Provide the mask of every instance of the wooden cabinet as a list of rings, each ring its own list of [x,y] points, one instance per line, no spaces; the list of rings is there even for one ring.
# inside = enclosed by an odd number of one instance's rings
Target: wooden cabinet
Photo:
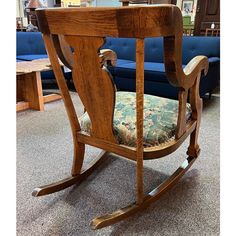
[[[118,1],[122,3],[122,6],[128,6],[130,3],[135,4],[172,4],[176,5],[177,0],[120,0]]]
[[[195,20],[195,24],[194,35],[205,35],[206,29],[207,28],[211,28],[211,24],[214,23],[216,29],[220,29],[220,0],[198,0],[197,7],[196,15]]]
[[[55,0],[54,8],[55,7],[61,7],[61,0]]]
[[[37,19],[36,14],[36,12],[34,11],[31,11],[27,12],[27,17],[29,25],[31,23],[33,25],[38,27]]]

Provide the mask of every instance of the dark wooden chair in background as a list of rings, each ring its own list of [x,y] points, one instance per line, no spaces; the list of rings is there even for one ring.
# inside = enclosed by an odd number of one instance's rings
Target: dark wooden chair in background
[[[122,4],[122,6],[129,6],[129,4],[151,4],[149,5],[154,4],[173,4],[175,5],[177,1],[175,0],[119,0]]]
[[[211,28],[206,28],[205,32],[205,36],[220,36],[220,29],[218,28],[213,29]]]
[[[206,75],[208,68],[208,59],[204,56],[198,56],[191,60],[186,67],[182,70],[182,36],[183,30],[181,13],[178,7],[171,5],[166,6],[110,8],[97,8],[51,9],[37,10],[39,25],[64,102],[70,123],[72,132],[74,148],[74,156],[71,177],[56,183],[36,188],[32,196],[39,196],[55,192],[80,182],[109,156],[104,157],[104,152],[111,152],[136,162],[136,202],[111,214],[95,218],[92,222],[92,226],[96,229],[113,224],[143,209],[159,198],[161,194],[175,184],[190,167],[199,155],[200,149],[198,143],[198,137],[202,108],[202,101],[199,95],[199,82],[202,70]],[[178,101],[144,94],[144,37],[164,37],[164,60],[166,73],[171,84],[179,88],[179,94]],[[136,92],[117,92],[111,74],[106,70],[105,62],[111,60],[114,66],[115,54],[111,51],[101,52],[100,49],[104,43],[107,36],[113,37],[136,38]],[[143,160],[149,160],[163,157],[177,150],[184,141],[190,135],[190,142],[187,152],[187,158],[184,162],[168,179],[145,195],[143,189]],[[73,103],[62,72],[58,57],[67,67],[71,69],[76,90],[86,110],[85,114],[78,119]],[[86,144],[105,150],[87,170],[82,170]],[[186,102],[188,95],[190,104]]]
[[[186,36],[193,36],[194,30],[193,28],[184,28],[183,31],[183,35]]]
[[[16,17],[16,31],[25,31],[25,29],[23,25],[23,17]]]

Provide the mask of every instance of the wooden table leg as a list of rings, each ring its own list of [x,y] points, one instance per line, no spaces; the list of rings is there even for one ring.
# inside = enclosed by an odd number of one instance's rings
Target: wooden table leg
[[[28,106],[24,106],[22,102],[20,103],[19,103],[17,107],[17,111],[23,110],[28,108],[37,110],[42,111],[44,110],[44,101],[43,96],[41,79],[40,72],[34,72],[30,73],[17,75],[17,102],[21,100],[22,101],[22,100],[27,103],[28,103]]]
[[[47,103],[62,99],[61,95],[59,94],[54,93],[52,94],[44,95],[43,97],[44,103]]]

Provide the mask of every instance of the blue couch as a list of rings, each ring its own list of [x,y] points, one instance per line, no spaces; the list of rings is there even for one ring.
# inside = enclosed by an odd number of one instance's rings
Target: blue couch
[[[200,94],[202,98],[206,93],[211,93],[218,85],[220,78],[220,37],[197,37],[187,36],[183,38],[183,58],[182,56],[183,67],[194,57],[198,55],[204,55],[208,57],[209,61],[209,71],[207,76],[202,76],[200,84]],[[163,42],[162,38],[147,38],[145,41],[145,93],[172,98],[177,98],[177,94],[178,90],[169,83],[166,77],[163,61]],[[128,38],[124,39],[118,38],[107,38],[103,48],[109,48],[116,52],[118,58],[116,67],[110,67],[108,68],[112,74],[118,90],[135,91],[135,40]],[[31,60],[48,57],[47,56],[42,37],[40,32],[17,32],[17,45],[16,60]],[[47,87],[47,84],[52,83],[56,84],[54,75],[52,71],[50,71],[41,73],[43,88]],[[71,73],[69,72],[64,74],[67,80],[71,81]]]
[[[200,96],[202,97],[208,93],[211,95],[212,91],[218,86],[220,78],[220,37],[198,37],[187,36],[183,37],[182,56],[182,63],[184,68],[192,58],[198,55],[204,55],[208,57],[209,61],[209,70],[207,76],[202,76],[200,83]],[[172,98],[177,98],[178,89],[169,84],[169,83],[165,74],[165,70],[163,60],[163,38],[145,38],[145,62],[144,66],[145,72],[145,93],[150,94]],[[124,90],[135,91],[135,74],[136,70],[135,55],[135,40],[126,38],[107,38],[106,42],[103,48],[107,48],[111,49],[117,53],[117,64],[115,68],[110,67],[109,69],[113,77],[118,90]]]
[[[41,32],[17,32],[16,35],[16,60],[19,61],[29,61],[38,59],[47,58],[48,57],[43,40]],[[57,88],[57,85],[55,77],[53,72],[52,70],[50,71],[41,72],[41,74],[42,84],[43,88]],[[64,73],[64,70],[62,69],[65,76],[68,81],[71,77],[71,73]]]

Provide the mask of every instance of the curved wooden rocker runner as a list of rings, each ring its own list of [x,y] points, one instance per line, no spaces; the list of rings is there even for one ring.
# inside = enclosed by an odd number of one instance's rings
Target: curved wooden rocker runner
[[[71,177],[53,184],[34,189],[33,196],[40,196],[52,193],[66,188],[83,180],[100,164],[106,159],[105,152],[111,152],[125,157],[136,162],[136,202],[126,207],[107,215],[96,218],[92,221],[92,228],[98,229],[115,223],[143,209],[156,200],[167,190],[177,182],[190,167],[199,155],[200,149],[197,141],[199,130],[202,107],[202,101],[199,96],[199,82],[202,70],[206,74],[208,70],[208,59],[203,56],[198,56],[192,59],[186,67],[182,70],[182,16],[180,10],[175,5],[164,5],[152,7],[100,8],[41,9],[36,11],[40,27],[51,63],[61,92],[71,126],[74,146],[74,159],[72,167]],[[144,101],[144,37],[164,37],[164,61],[166,73],[170,83],[179,88],[179,94],[177,106],[177,121],[174,133],[174,137],[166,142],[148,147],[144,146]],[[107,62],[115,66],[116,54],[110,50],[100,50],[107,36],[117,37],[136,38],[136,142],[134,146],[119,142],[114,132],[113,122],[116,102],[116,89],[111,76],[106,67]],[[143,160],[159,158],[174,152],[190,135],[190,142],[187,153],[188,157],[182,165],[164,182],[145,196],[143,192]],[[83,104],[91,122],[91,129],[88,133],[81,125],[82,119],[78,120],[59,62],[58,57],[66,66],[72,70],[73,81],[77,92]],[[91,145],[104,150],[95,161],[91,164],[87,170],[82,170],[85,148],[85,144]],[[191,107],[191,117],[186,120],[186,109],[188,96]]]

